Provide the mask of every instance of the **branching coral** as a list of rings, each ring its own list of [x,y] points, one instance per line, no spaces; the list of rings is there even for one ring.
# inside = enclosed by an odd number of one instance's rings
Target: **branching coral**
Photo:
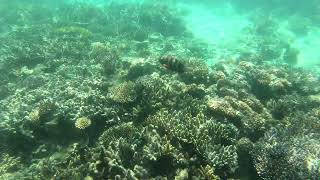
[[[21,167],[20,158],[16,158],[12,157],[8,154],[2,154],[1,156],[0,175],[1,173],[0,178],[4,178],[11,175],[9,174],[13,172],[17,169],[18,169],[20,165]]]
[[[26,8],[21,6],[19,11],[14,10],[0,19],[4,25],[0,30],[12,27],[10,31],[0,35],[0,70],[4,72],[0,76],[0,123],[1,129],[0,138],[4,142],[0,149],[2,159],[0,168],[1,178],[22,179],[201,179],[307,179],[319,177],[319,136],[320,102],[318,96],[320,89],[318,77],[302,69],[279,62],[281,51],[287,48],[282,57],[289,63],[295,64],[297,53],[278,37],[273,19],[265,18],[248,31],[258,36],[252,39],[253,47],[256,52],[238,52],[240,56],[208,66],[206,61],[219,52],[215,49],[211,49],[204,43],[185,33],[185,27],[179,13],[162,2],[132,4],[126,3],[112,3],[98,7],[92,4],[64,4],[56,8],[44,7],[45,12],[50,9],[48,15],[38,11],[32,4]],[[0,9],[8,13],[5,7],[11,7],[9,0]],[[163,58],[157,59],[164,54],[173,54]],[[241,48],[250,51],[249,45]],[[81,135],[86,135],[84,140]]]
[[[254,163],[258,173],[262,178],[267,179],[277,178],[280,177],[285,179],[290,178],[304,179],[309,178],[319,178],[318,163],[320,156],[318,151],[319,145],[319,131],[316,124],[319,122],[316,111],[312,111],[302,115],[300,111],[294,115],[292,114],[290,118],[286,118],[284,124],[270,130],[266,133],[264,138],[259,141],[255,146],[253,153]]]
[[[189,59],[185,64],[185,68],[184,73],[181,74],[181,77],[182,81],[188,84],[194,83],[199,84],[206,84],[206,85],[210,84],[211,80],[210,78],[209,69],[205,63],[199,59]]]
[[[125,82],[115,86],[111,87],[110,92],[110,98],[114,101],[120,103],[128,103],[132,102],[136,99],[137,95],[135,89],[135,85],[134,83],[129,81],[130,82]]]
[[[150,117],[147,123],[155,127],[162,134],[172,136],[178,139],[181,143],[185,145],[190,144],[189,146],[194,147],[193,151],[198,151],[199,155],[203,156],[212,166],[218,169],[226,167],[231,171],[235,170],[237,166],[237,156],[234,147],[230,143],[234,142],[234,138],[236,138],[237,134],[237,130],[234,126],[222,124],[217,122],[213,119],[207,119],[203,114],[199,114],[193,117],[189,114],[183,114],[183,112],[178,112],[174,114],[171,114],[166,111],[161,111],[154,116]],[[224,159],[219,159],[219,157],[224,157]]]

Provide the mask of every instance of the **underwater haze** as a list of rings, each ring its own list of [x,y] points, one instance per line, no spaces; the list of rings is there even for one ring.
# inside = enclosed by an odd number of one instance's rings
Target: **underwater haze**
[[[0,180],[150,180],[320,180],[320,0],[315,0],[164,0],[160,1],[152,0],[82,0],[0,0]]]

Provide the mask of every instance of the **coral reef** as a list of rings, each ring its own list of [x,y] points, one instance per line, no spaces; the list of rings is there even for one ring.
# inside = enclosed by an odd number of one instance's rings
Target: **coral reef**
[[[298,51],[290,46],[287,40],[278,37],[276,22],[272,17],[259,16],[245,32],[255,37],[247,45],[258,51],[253,52],[241,51],[240,57],[209,65],[207,60],[215,54],[207,45],[188,34],[181,12],[161,2],[127,3],[111,3],[104,6],[97,6],[88,3],[66,4],[61,1],[41,4],[29,2],[27,7],[17,6],[19,1],[7,1],[0,9],[6,16],[0,19],[5,26],[0,28],[0,140],[0,179],[178,179],[318,179],[320,170],[319,138],[320,124],[319,75],[296,66]]]
[[[135,85],[134,83],[129,81],[130,82],[125,82],[117,85],[110,88],[110,98],[114,101],[120,103],[128,103],[133,102],[136,98]]]
[[[283,123],[276,128],[270,129],[260,141],[255,146],[252,152],[254,159],[254,163],[258,173],[262,178],[267,179],[280,178],[284,179],[288,178],[305,179],[307,178],[316,179],[320,177],[318,161],[320,157],[317,148],[319,148],[319,129],[318,125],[319,123],[318,104],[315,108],[309,107],[307,111],[300,108],[296,108],[300,110],[293,111],[283,119]],[[284,168],[278,168],[280,167],[286,167]]]

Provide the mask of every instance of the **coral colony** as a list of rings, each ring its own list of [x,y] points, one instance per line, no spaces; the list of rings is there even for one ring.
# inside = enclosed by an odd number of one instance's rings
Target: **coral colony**
[[[125,179],[174,179],[178,180],[199,179],[215,180],[232,179],[318,179],[320,175],[320,86],[318,75],[295,65],[298,60],[299,50],[290,46],[290,41],[281,39],[274,21],[267,18],[256,21],[242,33],[251,35],[245,48],[237,50],[239,55],[209,64],[205,61],[217,55],[209,45],[199,41],[185,27],[183,17],[185,13],[161,2],[129,3],[113,3],[103,6],[79,3],[9,1],[0,5],[1,22],[0,35],[0,179],[20,180],[72,179],[76,180]],[[308,30],[295,27],[296,32],[303,33]],[[251,6],[246,0],[243,6]]]

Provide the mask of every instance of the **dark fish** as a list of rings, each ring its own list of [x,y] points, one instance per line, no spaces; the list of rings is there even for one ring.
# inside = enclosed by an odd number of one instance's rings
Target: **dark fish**
[[[161,63],[166,69],[180,73],[186,72],[185,71],[185,64],[180,60],[179,60],[176,58],[172,56],[163,56],[159,58],[160,65]]]

